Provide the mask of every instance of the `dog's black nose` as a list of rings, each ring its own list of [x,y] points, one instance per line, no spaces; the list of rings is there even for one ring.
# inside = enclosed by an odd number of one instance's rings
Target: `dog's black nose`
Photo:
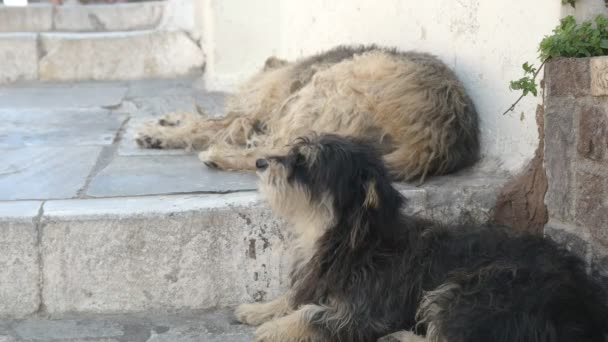
[[[256,162],[256,168],[261,171],[265,170],[268,166],[268,161],[265,159],[257,159]]]

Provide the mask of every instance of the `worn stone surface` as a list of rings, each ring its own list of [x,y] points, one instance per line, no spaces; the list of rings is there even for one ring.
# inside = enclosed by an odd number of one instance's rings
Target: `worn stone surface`
[[[39,270],[40,264],[37,246],[38,232],[36,225],[41,202],[30,202],[6,203],[0,202],[0,317],[21,317],[36,312],[40,304],[40,289],[39,284],[40,274]]]
[[[113,4],[112,6],[102,5],[72,6],[60,6],[56,8],[53,18],[53,30],[64,32],[95,32],[118,31],[148,30],[157,27],[160,23],[166,3],[161,1],[151,1],[147,2],[125,3]]]
[[[175,77],[201,71],[204,64],[204,56],[199,46],[184,33],[179,32],[143,31],[129,33],[79,34],[41,34],[41,47],[45,55],[39,60],[39,79],[44,80],[123,80],[149,78]],[[117,50],[125,53],[117,54]]]
[[[578,97],[590,94],[591,81],[590,72],[590,59],[586,58],[556,58],[548,61],[545,67],[545,75],[546,95],[549,97],[554,97],[573,96]]]
[[[119,83],[66,83],[64,84],[53,83],[45,85],[36,84],[27,86],[15,87],[6,87],[0,88],[0,108],[4,108],[12,110],[26,108],[41,108],[46,110],[53,109],[61,109],[101,107],[112,108],[120,105],[127,91],[127,86]],[[60,112],[54,112],[55,115],[60,115]]]
[[[580,112],[578,130],[577,149],[580,155],[585,158],[597,161],[607,158],[608,144],[608,109],[601,105],[590,105],[584,106]]]
[[[47,146],[101,145],[111,145],[126,116],[103,109],[46,110],[42,109],[0,109],[0,147]]]
[[[539,133],[539,144],[532,159],[520,174],[515,176],[501,189],[493,215],[493,222],[511,227],[515,230],[535,234],[542,234],[545,225],[548,219],[548,213],[544,201],[547,188],[547,178],[543,163],[544,157],[544,112],[543,107],[539,105],[537,109],[536,117]]]
[[[600,57],[595,57],[590,60],[591,93],[594,96],[608,96],[608,56],[602,56]]]
[[[2,66],[0,69],[0,84],[19,81],[34,80],[38,78],[38,56],[36,35],[24,33],[12,33],[10,34],[0,34],[0,61],[2,61]],[[0,16],[0,23],[3,21]]]
[[[41,342],[77,341],[114,342],[165,342],[192,342],[196,341],[213,342],[248,342],[252,340],[253,328],[233,322],[231,309],[220,309],[209,311],[196,310],[173,312],[146,312],[134,314],[108,315],[81,314],[75,315],[65,315],[48,318],[33,317],[22,320],[8,320],[0,321],[0,326],[6,326],[5,331],[0,331],[0,342],[26,341]]]
[[[574,166],[576,155],[576,135],[573,122],[578,113],[576,103],[570,100],[551,97],[547,101],[545,107],[545,128],[544,132],[545,142],[544,161],[548,183],[548,187],[545,200],[550,217],[566,222],[572,222],[574,218],[574,199],[572,195],[575,190],[575,173]]]
[[[0,32],[42,32],[51,30],[53,26],[53,22],[52,17],[53,7],[46,5],[28,4],[28,6],[22,7],[0,6]]]
[[[0,200],[33,199],[58,199],[75,197],[79,189],[83,187],[87,178],[101,151],[101,147],[91,146],[57,147],[35,146],[34,147],[12,148],[1,148],[0,153],[4,162],[0,165]]]
[[[576,223],[579,225],[588,229],[593,237],[599,241],[608,249],[608,170],[604,169],[604,174],[595,174],[590,172],[580,171],[577,174],[577,180],[578,186],[576,196]]]
[[[222,192],[251,190],[256,189],[256,179],[254,173],[223,172],[205,167],[195,155],[173,156],[162,155],[164,156],[149,156],[117,157],[93,179],[87,192],[88,196],[99,197],[104,197],[192,192]]]
[[[269,210],[255,205],[255,194],[203,197],[200,202],[191,197],[183,197],[154,213],[149,212],[145,198],[124,215],[124,200],[81,201],[80,206],[102,206],[104,210],[69,210],[70,202],[50,203],[45,207],[44,228],[41,244],[44,263],[44,285],[43,294],[46,310],[51,313],[75,311],[96,312],[117,312],[180,308],[206,308],[274,298],[284,289],[286,279],[284,236],[279,223],[271,218]],[[147,202],[150,206],[159,208],[159,203]],[[107,208],[120,207],[116,211]]]

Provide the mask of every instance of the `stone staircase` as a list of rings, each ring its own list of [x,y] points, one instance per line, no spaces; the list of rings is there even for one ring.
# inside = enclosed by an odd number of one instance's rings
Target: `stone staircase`
[[[0,166],[0,341],[250,341],[251,329],[232,323],[229,308],[240,303],[271,299],[283,291],[287,283],[288,248],[289,235],[283,223],[275,219],[256,193],[255,177],[251,174],[222,172],[208,169],[190,151],[140,150],[133,142],[134,129],[142,122],[172,110],[195,111],[200,108],[211,115],[221,115],[224,94],[205,91],[196,77],[171,80],[96,82],[26,83],[0,87],[0,152],[3,162]],[[487,221],[491,214],[499,188],[507,177],[494,162],[486,160],[475,167],[450,176],[432,178],[422,185],[395,184],[408,199],[407,212],[443,221]]]
[[[75,5],[55,6],[44,4],[36,4],[25,7],[12,7],[0,6],[0,59],[3,64],[0,70],[0,83],[25,81],[130,80],[134,79],[167,78],[201,74],[205,63],[204,55],[200,45],[191,32],[166,25],[169,10],[167,1],[155,1],[104,5]]]

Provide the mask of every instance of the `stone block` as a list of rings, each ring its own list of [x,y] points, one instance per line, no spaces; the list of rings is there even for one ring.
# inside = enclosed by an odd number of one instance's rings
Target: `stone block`
[[[591,90],[591,94],[594,96],[608,96],[608,56],[602,56],[591,58],[590,63]]]
[[[577,171],[577,189],[576,194],[572,194],[576,197],[576,223],[582,227],[586,227],[594,238],[606,246],[608,245],[608,169],[605,174],[596,174],[582,170]]]
[[[182,76],[194,73],[200,73],[204,64],[204,55],[199,46],[184,33],[178,32],[144,31],[126,32],[97,34],[41,34],[41,40],[42,56],[39,63],[39,76],[41,80],[123,80],[153,78],[165,78]]]
[[[606,158],[608,151],[608,112],[607,103],[603,106],[598,105],[586,106],[580,111],[578,129],[577,149],[581,157],[596,161],[599,161]]]
[[[97,160],[102,148],[97,146],[50,147],[42,146],[34,146],[19,148],[6,148],[0,149],[3,161],[0,167],[0,200],[47,199],[59,199],[76,197],[79,191],[85,184],[87,178]]]
[[[579,97],[590,94],[590,86],[591,82],[589,70],[589,58],[556,58],[547,62],[545,69],[545,77],[547,96],[552,97],[574,96]]]
[[[44,263],[44,298],[47,311],[51,313],[76,311],[81,312],[125,312],[157,309],[168,310],[179,308],[206,308],[269,299],[279,295],[285,287],[287,274],[284,241],[285,234],[280,223],[272,218],[268,209],[257,204],[257,196],[253,193],[228,195],[184,196],[76,201],[53,201],[45,208],[44,229],[41,244]]]
[[[574,222],[574,197],[575,183],[574,164],[576,157],[575,145],[576,139],[574,128],[574,121],[578,114],[578,108],[575,102],[569,99],[551,97],[546,103],[544,121],[544,132],[545,138],[544,149],[544,164],[547,176],[548,186],[545,201],[550,216],[564,222]]]
[[[38,231],[36,225],[38,214],[42,203],[35,201],[26,201],[24,202],[10,202],[0,203],[0,317],[22,317],[36,312],[40,305],[40,289],[39,285],[40,275],[40,266],[38,248]]]
[[[53,25],[52,15],[53,11],[53,7],[48,5],[29,4],[25,7],[0,6],[0,32],[43,32],[51,30]]]
[[[36,80],[38,77],[38,54],[36,34],[20,33],[12,33],[8,34],[0,34],[0,60],[2,64],[0,71],[0,84],[19,81]]]
[[[166,4],[162,1],[151,1],[149,2],[123,3],[115,4],[111,6],[103,5],[71,6],[60,6],[56,8],[53,19],[54,27],[54,31],[69,32],[98,32],[121,31],[150,30],[155,28],[160,24]]]

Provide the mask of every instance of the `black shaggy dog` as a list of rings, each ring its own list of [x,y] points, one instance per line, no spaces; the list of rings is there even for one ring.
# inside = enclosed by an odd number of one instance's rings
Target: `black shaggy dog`
[[[290,290],[283,296],[269,303],[240,305],[236,311],[237,318],[244,323],[261,326],[256,330],[256,341],[374,341],[384,335],[403,329],[415,331],[422,336],[408,335],[410,341],[471,342],[604,342],[608,333],[608,311],[606,295],[586,273],[581,260],[542,237],[512,234],[497,227],[443,227],[402,214],[404,199],[392,185],[386,169],[377,152],[370,145],[330,134],[296,141],[287,155],[271,156],[256,162],[262,192],[275,212],[291,222],[298,236]]]

